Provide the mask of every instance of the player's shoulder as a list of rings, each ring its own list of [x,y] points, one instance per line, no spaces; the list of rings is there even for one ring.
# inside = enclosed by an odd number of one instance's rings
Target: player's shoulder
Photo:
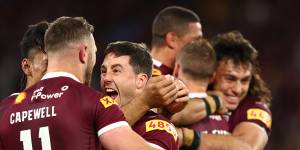
[[[162,120],[168,122],[170,122],[168,119],[161,115],[151,110],[147,111],[146,113],[143,117],[138,120],[141,122],[145,122],[153,120]]]
[[[17,96],[18,98],[19,93],[15,93],[17,94],[13,94],[5,98],[0,101],[0,116],[7,108],[15,103]]]
[[[269,109],[268,105],[260,101],[255,98],[251,97],[246,97],[240,104],[237,109],[245,110],[247,111],[251,109],[260,110],[266,111],[267,113],[271,114],[270,107]]]
[[[13,103],[20,93],[14,93],[10,95],[9,96],[4,98],[0,101],[0,105],[3,106],[1,105],[5,105]]]
[[[161,75],[172,74],[173,70],[173,69],[170,68],[161,62],[155,59],[151,59],[153,60],[153,66],[152,75],[155,76]]]
[[[144,126],[145,130],[146,133],[151,132],[155,132],[168,135],[173,137],[175,142],[176,141],[177,141],[178,134],[177,133],[175,127],[169,120],[162,116],[152,111],[148,111],[141,119],[142,119],[141,124]]]
[[[232,115],[233,120],[239,118],[241,118],[241,121],[253,122],[265,128],[266,128],[267,132],[269,133],[271,129],[272,121],[272,115],[270,110],[268,106],[262,102],[258,101],[254,98],[250,97],[245,98],[238,107],[237,110],[234,111]]]

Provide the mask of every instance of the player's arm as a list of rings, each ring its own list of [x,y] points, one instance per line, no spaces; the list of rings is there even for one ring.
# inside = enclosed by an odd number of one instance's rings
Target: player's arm
[[[129,150],[127,149],[134,150],[157,150],[157,149],[151,146],[131,129],[129,126],[121,126],[104,133],[105,134],[100,135],[99,140],[100,138],[101,143],[106,149],[123,150]]]
[[[232,135],[238,138],[242,141],[250,145],[251,149],[255,150],[259,150],[264,149],[265,145],[266,145],[268,140],[268,136],[266,130],[260,126],[254,123],[250,122],[242,122],[236,126],[233,131]]]
[[[199,141],[200,145],[196,148],[199,150],[213,149],[224,150],[237,150],[241,149],[245,150],[249,149],[250,150],[259,150],[264,148],[268,140],[268,137],[265,129],[254,123],[248,122],[243,122],[239,124],[238,124],[234,130],[233,131],[232,135],[220,135],[204,134],[200,134],[200,138],[197,139],[193,130],[184,128],[185,129],[181,131],[182,136],[178,136],[183,138],[182,139],[182,144],[188,147],[192,145],[192,144],[196,142],[193,140],[197,140],[200,139]]]
[[[250,145],[238,138],[234,136],[228,135],[221,135],[205,134],[201,134],[200,132],[185,128],[179,128],[178,131],[180,139],[179,143],[183,143],[181,145],[186,148],[192,150],[211,150],[215,149],[220,150],[242,150],[240,149],[247,150],[251,150],[251,149]]]
[[[185,108],[181,111],[172,115],[170,119],[172,123],[174,123],[176,125],[187,125],[195,123],[207,117],[207,116],[216,112],[223,113],[228,110],[225,110],[224,108],[225,106],[222,101],[219,95],[208,95],[206,98],[192,97],[191,98],[188,102]]]
[[[250,145],[239,138],[235,136],[229,135],[221,135],[205,134],[201,134],[202,138],[200,147],[197,149],[200,150],[214,149],[223,150],[242,150],[240,149],[247,150],[252,150],[251,146]]]
[[[192,124],[199,121],[200,120],[204,119],[207,115],[206,113],[207,113],[205,108],[205,104],[202,100],[198,99],[191,99],[187,104],[183,110],[171,116],[170,121],[176,125],[180,126],[181,125],[187,125]]]
[[[146,86],[141,94],[136,97],[129,103],[125,105],[121,108],[126,118],[130,125],[132,125],[140,118],[150,109],[152,108],[156,108],[168,105],[169,104],[173,101],[175,100],[177,91],[175,83],[173,79],[169,76],[156,76],[158,77],[153,77],[149,79]]]
[[[231,116],[233,120],[240,119],[239,123],[238,124],[234,126],[234,128],[231,135],[246,143],[251,147],[251,149],[257,150],[264,149],[265,145],[267,144],[268,138],[268,132],[270,132],[271,128],[272,120],[271,113],[269,110],[269,108],[261,103],[253,103],[249,105],[243,105],[241,106],[246,106],[247,109],[244,110],[238,113],[238,115],[234,114]]]
[[[147,150],[150,149],[154,149],[133,131],[129,125],[125,120],[125,118],[117,103],[113,99],[108,96],[101,97],[100,94],[100,100],[95,103],[87,103],[90,101],[85,101],[90,107],[85,107],[85,111],[89,114],[87,117],[92,117],[88,119],[94,124],[94,125],[101,144],[107,149],[117,149],[115,150],[124,149],[124,150],[131,149],[143,149]],[[93,109],[86,109],[91,108]]]
[[[209,135],[203,135],[203,144],[201,145],[201,149],[207,149],[205,148],[211,149],[215,148],[220,149],[243,149],[260,150],[264,149],[265,146],[268,140],[268,136],[265,129],[254,123],[248,122],[242,122],[235,127],[231,136],[227,136]]]

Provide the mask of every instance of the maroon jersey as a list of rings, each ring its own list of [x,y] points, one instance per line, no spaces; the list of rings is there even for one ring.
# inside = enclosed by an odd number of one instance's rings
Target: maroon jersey
[[[213,114],[211,115],[210,115],[204,119],[198,122],[191,125],[188,125],[187,127],[198,131],[202,131],[200,132],[206,134],[211,134],[226,135],[230,134],[229,129],[228,120],[228,116],[224,115],[217,114]]]
[[[106,132],[123,125],[128,125],[121,111],[116,103],[109,97],[103,95],[90,88],[79,83],[77,78],[71,74],[63,72],[53,72],[45,75],[42,80],[28,89],[18,95],[17,98],[8,100],[4,109],[0,113],[0,138],[3,149],[10,150],[60,150],[91,150],[98,149],[100,143],[98,137]]]
[[[152,76],[164,75],[168,75],[168,74],[172,75],[173,73],[173,69],[170,68],[158,61],[159,60],[152,59],[153,61],[153,67]]]
[[[261,102],[255,101],[255,99],[248,97],[247,96],[244,100],[243,99],[237,108],[237,109],[233,111],[230,117],[229,121],[230,131],[232,132],[233,130],[239,123],[244,122],[251,122],[259,125],[264,128],[267,132],[269,136],[270,135],[271,129],[272,120],[271,113],[269,109],[266,105]]]
[[[155,147],[159,146],[159,148],[162,148],[168,150],[177,150],[178,148],[178,136],[175,128],[173,124],[171,123],[165,118],[160,115],[157,114],[152,111],[148,111],[141,119],[139,119],[137,123],[135,123],[133,127],[132,127],[134,131],[144,138],[150,144]]]
[[[13,104],[14,101],[19,93],[15,93],[17,94],[13,94],[8,97],[7,97],[0,101],[0,119],[3,113],[8,107],[9,105]],[[0,150],[4,150],[4,149],[1,138],[0,139]]]
[[[13,104],[14,100],[15,100],[19,93],[15,93],[7,97],[0,101],[0,119],[3,111],[4,112],[8,107],[6,107],[12,104]]]

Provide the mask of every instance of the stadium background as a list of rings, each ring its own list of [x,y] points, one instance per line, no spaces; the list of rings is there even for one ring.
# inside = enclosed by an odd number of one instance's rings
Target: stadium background
[[[20,65],[20,56],[19,43],[28,25],[36,23],[42,20],[52,21],[58,17],[65,15],[68,16],[82,16],[95,26],[95,31],[94,35],[99,52],[93,80],[93,86],[99,90],[99,65],[102,59],[101,52],[109,42],[120,40],[126,40],[136,42],[146,42],[149,46],[151,42],[151,24],[157,12],[168,5],[178,5],[186,7],[195,11],[200,17],[203,28],[204,36],[210,38],[217,34],[232,30],[240,30],[252,43],[258,50],[263,76],[269,85],[272,91],[273,101],[272,109],[273,115],[273,130],[268,144],[266,149],[288,149],[300,149],[300,144],[299,140],[300,134],[300,100],[300,83],[298,79],[300,75],[300,35],[299,4],[296,0],[292,1],[282,0],[173,0],[153,0],[149,1],[135,0],[110,0],[105,2],[96,1],[50,0],[45,1],[23,0],[0,0],[0,45],[1,49],[0,62],[0,99],[4,98],[14,92],[18,92],[21,74]]]

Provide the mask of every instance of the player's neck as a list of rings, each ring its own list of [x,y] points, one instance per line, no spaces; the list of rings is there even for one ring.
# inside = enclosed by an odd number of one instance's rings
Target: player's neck
[[[208,82],[203,81],[199,80],[195,81],[197,80],[185,79],[187,78],[182,78],[182,80],[189,90],[191,92],[205,92],[207,91],[208,83]]]
[[[66,72],[70,73],[74,75],[78,78],[81,83],[84,83],[84,75],[83,66],[78,64],[72,63],[71,62],[73,61],[68,61],[64,60],[66,61],[48,61],[48,64],[47,73],[52,72]]]
[[[153,58],[161,62],[166,66],[172,69],[174,68],[175,62],[175,57],[176,57],[173,50],[171,50],[166,47],[160,47],[158,48],[156,47],[151,50],[151,54],[152,58]]]
[[[27,81],[25,89],[26,89],[30,87],[34,84],[35,84],[32,78],[29,78],[27,75]]]

